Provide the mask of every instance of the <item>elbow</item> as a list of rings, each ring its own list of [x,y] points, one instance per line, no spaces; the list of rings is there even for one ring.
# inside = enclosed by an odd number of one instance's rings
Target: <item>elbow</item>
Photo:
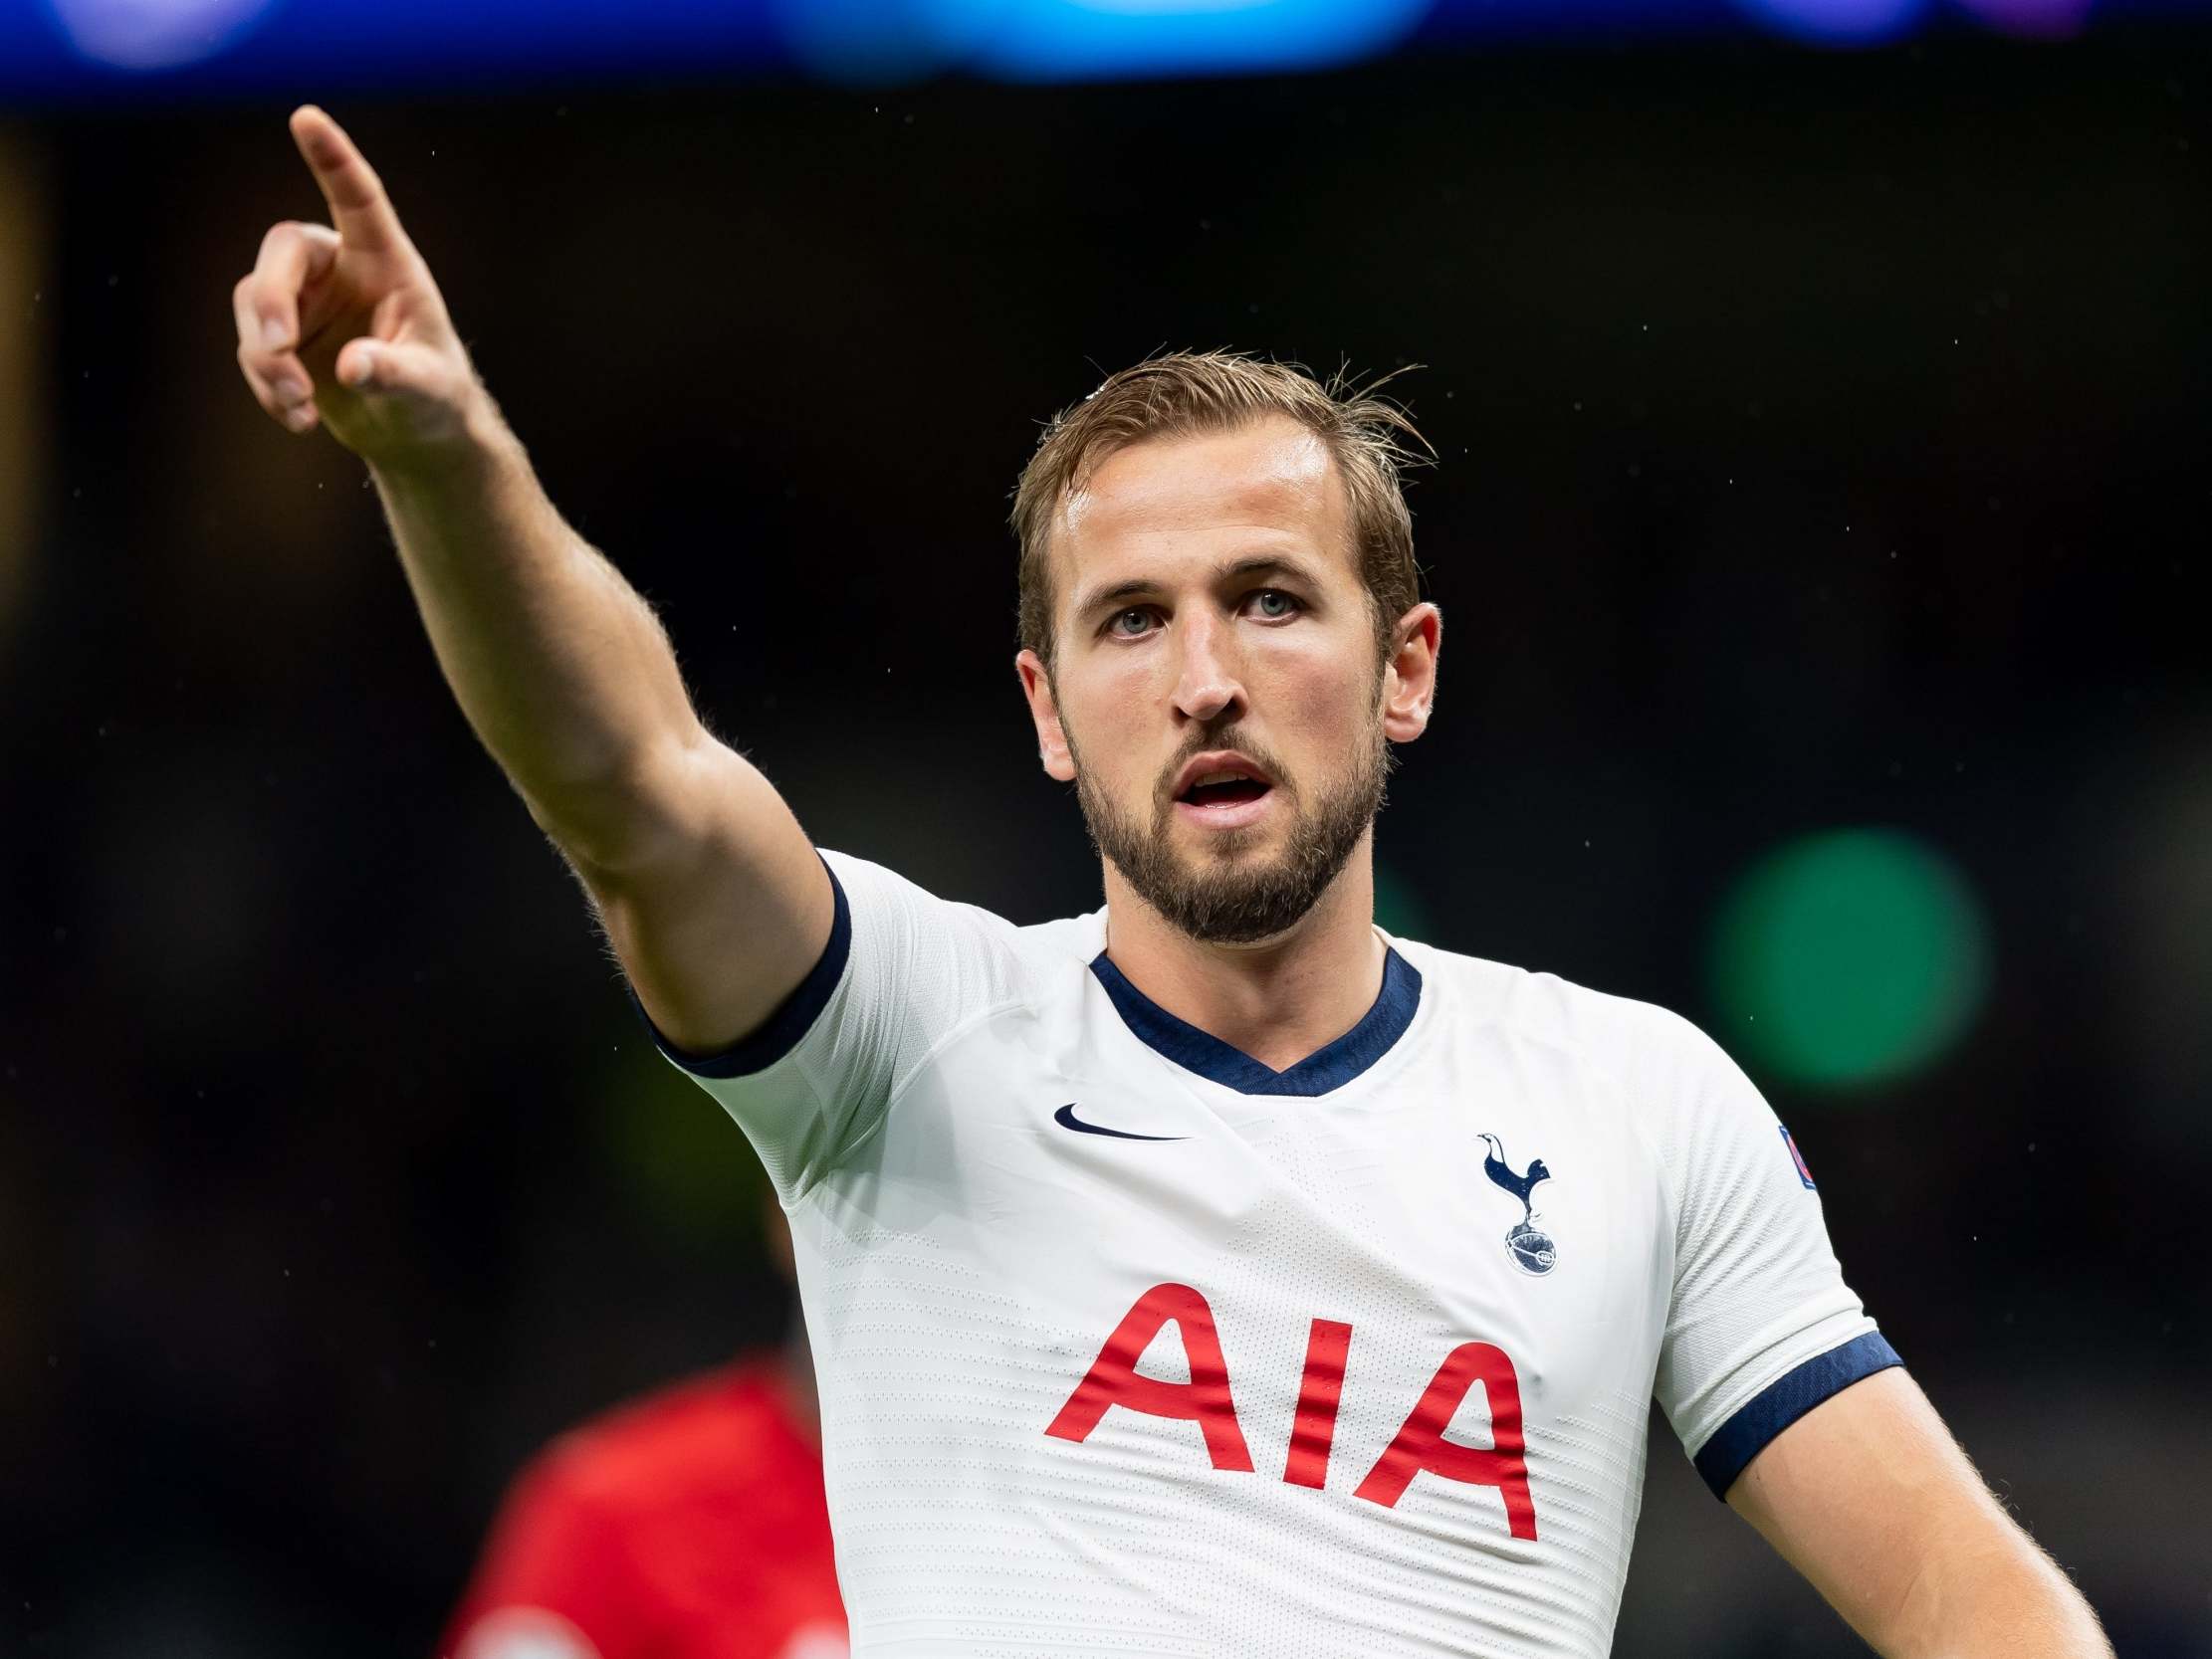
[[[693,768],[689,745],[670,741],[643,751],[608,758],[602,765],[556,780],[515,784],[533,820],[583,878],[596,887],[664,866],[673,850],[687,844],[685,802],[692,796],[681,781]]]

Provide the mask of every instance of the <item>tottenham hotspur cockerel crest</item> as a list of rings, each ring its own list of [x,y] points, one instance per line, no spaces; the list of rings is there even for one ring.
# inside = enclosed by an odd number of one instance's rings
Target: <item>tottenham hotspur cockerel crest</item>
[[[1503,1145],[1496,1136],[1482,1134],[1480,1138],[1490,1146],[1482,1165],[1487,1178],[1524,1203],[1524,1219],[1509,1230],[1504,1239],[1511,1259],[1524,1272],[1537,1277],[1549,1273],[1556,1266],[1557,1252],[1553,1238],[1535,1226],[1531,1194],[1538,1183],[1552,1177],[1541,1158],[1532,1160],[1524,1173],[1516,1173],[1505,1160]]]

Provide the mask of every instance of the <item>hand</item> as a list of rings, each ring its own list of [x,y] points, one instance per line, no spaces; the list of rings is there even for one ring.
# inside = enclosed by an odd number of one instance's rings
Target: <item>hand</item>
[[[286,221],[270,229],[254,269],[234,290],[239,364],[250,387],[268,413],[293,433],[307,433],[322,420],[339,442],[373,464],[427,455],[465,439],[476,406],[488,402],[425,262],[408,239],[377,177],[344,132],[323,110],[308,104],[291,115],[291,132],[326,198],[334,227]]]

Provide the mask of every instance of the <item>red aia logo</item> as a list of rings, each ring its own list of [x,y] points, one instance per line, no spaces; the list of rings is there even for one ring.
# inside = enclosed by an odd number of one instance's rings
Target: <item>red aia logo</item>
[[[1114,1404],[1145,1414],[1198,1422],[1215,1469],[1250,1472],[1255,1468],[1235,1412],[1227,1369],[1211,1307],[1199,1291],[1181,1284],[1162,1284],[1146,1292],[1125,1315],[1045,1433],[1080,1444]],[[1354,1491],[1355,1497],[1393,1508],[1418,1472],[1500,1490],[1512,1537],[1534,1541],[1538,1535],[1526,1468],[1517,1375],[1508,1354],[1492,1345],[1466,1342],[1447,1354],[1388,1448]],[[1311,1326],[1283,1481],[1319,1490],[1325,1486],[1352,1326],[1315,1318]],[[1165,1381],[1138,1374],[1135,1362],[1166,1324],[1177,1324],[1190,1368],[1190,1382]],[[1470,1388],[1482,1384],[1490,1409],[1493,1446],[1476,1449],[1444,1438],[1444,1431]]]

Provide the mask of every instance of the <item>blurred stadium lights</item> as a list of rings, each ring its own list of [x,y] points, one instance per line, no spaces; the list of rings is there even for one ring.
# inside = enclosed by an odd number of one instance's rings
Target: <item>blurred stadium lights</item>
[[[1396,47],[1430,9],[1430,0],[938,0],[936,7],[960,41],[974,50],[964,65],[1012,80],[1061,80],[1311,69],[1361,59]]]
[[[159,71],[181,67],[224,52],[279,0],[49,0],[55,20],[71,45],[90,62],[127,71]]]
[[[0,101],[27,103],[191,94],[329,95],[342,89],[730,74],[801,74],[845,83],[894,84],[952,71],[1026,82],[1287,72],[1341,64],[1409,47],[1415,51],[1514,38],[1588,38],[1612,44],[1641,37],[1761,31],[1833,47],[1879,44],[1923,27],[1968,25],[2037,38],[2077,33],[2095,5],[2100,18],[2212,10],[2212,0],[0,0]]]
[[[866,82],[908,79],[949,67],[1020,82],[1309,70],[1372,56],[1398,45],[1431,8],[1431,0],[779,0],[777,12],[793,51],[807,66],[834,79]]]
[[[1915,837],[1889,830],[1841,828],[1788,842],[1751,867],[1727,897],[1715,921],[1710,965],[1721,1040],[1750,1066],[1816,1089],[1844,1090],[1894,1080],[1936,1059],[1962,1035],[1982,1004],[1988,981],[1988,929],[1980,904],[1955,864]]]
[[[1875,45],[1899,38],[1917,26],[1928,9],[1926,0],[1743,0],[1747,11],[1779,32],[1814,43],[1841,46]]]
[[[1908,35],[1927,22],[1935,10],[1930,0],[1740,0],[1746,11],[1778,32],[1814,43],[1835,46],[1879,45]],[[1961,13],[1996,31],[2027,37],[2065,37],[2078,32],[2086,22],[2094,0],[1956,0]]]
[[[826,80],[865,85],[887,85],[917,80],[953,67],[960,57],[958,34],[940,13],[948,8],[920,0],[771,0],[782,39],[801,67]]]

